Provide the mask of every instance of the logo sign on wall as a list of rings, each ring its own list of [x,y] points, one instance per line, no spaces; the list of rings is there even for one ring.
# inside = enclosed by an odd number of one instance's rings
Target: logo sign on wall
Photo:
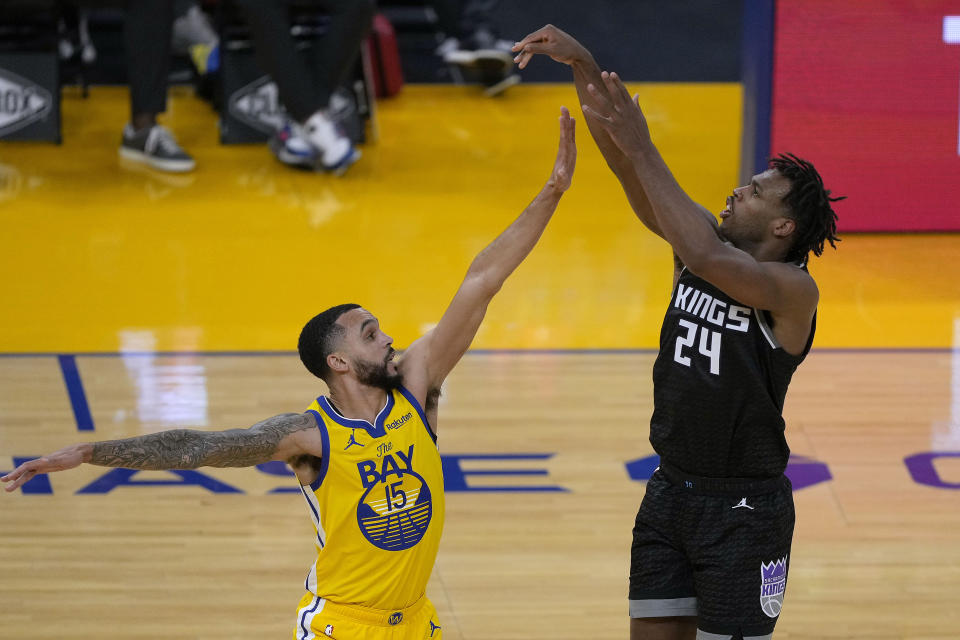
[[[0,137],[21,129],[48,116],[52,108],[53,100],[50,92],[41,86],[8,70],[0,68]]]
[[[277,85],[267,76],[263,76],[234,92],[229,98],[228,107],[230,114],[251,127],[267,134],[271,134],[283,127],[285,112],[279,101]]]

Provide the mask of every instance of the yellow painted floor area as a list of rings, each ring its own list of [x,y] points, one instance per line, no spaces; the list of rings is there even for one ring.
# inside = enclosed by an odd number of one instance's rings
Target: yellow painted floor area
[[[547,178],[556,148],[558,106],[567,104],[581,121],[573,85],[525,85],[495,100],[484,99],[474,87],[407,86],[398,97],[378,103],[379,142],[365,145],[361,161],[342,179],[292,170],[279,164],[263,145],[219,145],[215,113],[186,89],[173,89],[165,122],[199,162],[194,174],[175,176],[120,167],[116,150],[128,109],[126,88],[94,88],[87,100],[68,89],[62,101],[64,144],[0,143],[0,352],[159,350],[291,350],[302,324],[318,310],[350,300],[370,308],[402,347],[437,321],[474,255],[520,212]],[[569,349],[655,347],[670,285],[669,247],[641,227],[580,121],[578,165],[574,183],[541,242],[495,300],[473,348]],[[946,347],[959,342],[960,282],[955,262],[960,250],[959,235],[850,236],[810,267],[823,291],[817,347]],[[719,210],[738,177],[741,91],[738,85],[675,85],[637,84],[657,142],[682,185],[710,210]],[[842,194],[842,186],[826,176],[827,185]]]

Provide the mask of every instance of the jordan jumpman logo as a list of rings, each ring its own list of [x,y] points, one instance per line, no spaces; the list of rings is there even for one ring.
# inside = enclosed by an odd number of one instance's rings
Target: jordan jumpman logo
[[[432,638],[434,634],[434,632],[438,629],[442,629],[441,625],[437,625],[431,620],[429,620],[430,626],[430,637]]]
[[[355,429],[353,429],[349,437],[347,444],[344,448],[346,451],[349,447],[354,445],[363,447],[363,445],[356,440],[355,435]]]

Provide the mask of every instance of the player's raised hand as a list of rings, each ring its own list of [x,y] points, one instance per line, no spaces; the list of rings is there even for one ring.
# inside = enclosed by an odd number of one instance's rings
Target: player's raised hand
[[[570,186],[575,167],[577,152],[575,140],[575,121],[570,115],[569,110],[565,107],[561,107],[561,114],[559,118],[560,126],[560,138],[558,151],[552,172],[546,185],[559,193],[565,192]]]
[[[4,487],[7,492],[12,492],[27,482],[36,475],[46,473],[71,469],[76,467],[85,462],[86,456],[84,452],[90,445],[73,445],[37,459],[31,460],[20,465],[14,470],[0,478],[3,483],[11,483]]]
[[[587,51],[576,39],[553,25],[549,24],[523,38],[512,47],[512,51],[517,54],[514,59],[520,69],[525,68],[534,54],[542,54],[547,55],[556,61],[571,65],[577,59],[590,56]]]
[[[630,157],[641,150],[643,146],[649,142],[650,136],[648,125],[639,105],[639,93],[630,98],[629,93],[617,74],[603,71],[601,77],[607,91],[608,98],[593,84],[587,85],[587,90],[596,101],[596,106],[582,105],[583,114],[598,124],[607,132],[623,153]]]

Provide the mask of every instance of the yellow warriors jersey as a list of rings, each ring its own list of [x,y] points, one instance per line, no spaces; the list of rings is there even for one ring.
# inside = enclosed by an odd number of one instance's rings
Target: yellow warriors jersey
[[[412,605],[423,596],[432,571],[444,523],[444,498],[441,462],[435,439],[418,400],[404,387],[390,391],[385,405],[373,423],[342,417],[324,395],[316,399],[307,410],[315,417],[322,436],[323,448],[320,472],[314,484],[301,487],[316,528],[317,558],[306,580],[306,589],[319,597],[341,604],[356,604],[377,609],[400,609]]]

